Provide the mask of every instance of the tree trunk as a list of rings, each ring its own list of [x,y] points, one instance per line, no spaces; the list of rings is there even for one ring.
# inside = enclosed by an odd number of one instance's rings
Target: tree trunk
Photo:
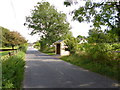
[[[14,49],[14,45],[12,45],[12,49]]]

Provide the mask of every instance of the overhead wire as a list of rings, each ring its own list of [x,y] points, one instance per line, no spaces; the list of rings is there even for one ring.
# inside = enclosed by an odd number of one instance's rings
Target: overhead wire
[[[13,15],[15,16],[13,16],[15,20],[15,24],[17,24],[17,22],[16,11],[14,5],[13,0],[10,0],[10,4],[12,8],[13,11]]]

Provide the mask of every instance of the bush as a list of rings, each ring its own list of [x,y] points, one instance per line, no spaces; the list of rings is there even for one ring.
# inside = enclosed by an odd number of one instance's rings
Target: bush
[[[84,68],[88,69],[95,72],[108,76],[109,76],[119,81],[120,81],[119,73],[120,71],[119,67],[120,65],[120,53],[116,53],[115,51],[118,50],[119,46],[120,48],[120,44],[116,44],[102,43],[82,43],[84,44],[80,44],[78,45],[78,49],[77,53],[73,54],[72,54],[69,56],[62,57],[62,59],[76,65],[81,66]]]
[[[55,53],[55,47],[51,47],[49,46],[45,48],[40,50],[41,51],[44,53]]]
[[[120,43],[114,43],[113,45],[112,43],[113,50],[118,51],[120,51]]]
[[[3,59],[2,62],[2,88],[21,88],[21,84],[23,83],[21,83],[23,79],[24,67],[25,63],[24,58],[25,53],[23,52],[19,52],[18,54],[10,57],[6,59]]]
[[[76,38],[72,37],[67,39],[66,38],[65,43],[68,47],[68,51],[70,51],[70,53],[76,53],[76,52],[78,49],[78,42]]]
[[[108,65],[105,63],[98,63],[91,60],[92,59],[86,56],[87,55],[83,55],[71,54],[73,55],[61,57],[62,60],[66,61],[78,66],[82,67],[91,71],[96,72],[103,75],[110,77],[119,81],[120,81],[119,73],[120,71],[119,67],[120,63],[120,62],[117,62],[114,66],[114,62],[113,65]]]
[[[18,49],[24,52],[26,52],[27,48],[27,44],[23,44],[25,45],[20,45]]]
[[[36,42],[34,46],[34,48],[40,49],[41,45],[40,46],[40,42]]]
[[[86,53],[90,60],[92,60],[94,62],[103,63],[110,64],[112,60],[113,61],[116,60],[118,56],[118,54],[112,51],[113,49],[112,45],[104,43],[94,44],[88,44],[86,43],[79,46],[80,50],[79,48],[79,54],[82,50],[83,51]]]

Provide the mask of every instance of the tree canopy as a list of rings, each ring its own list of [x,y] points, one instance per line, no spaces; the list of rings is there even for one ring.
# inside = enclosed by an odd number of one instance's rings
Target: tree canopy
[[[79,9],[75,10],[71,13],[73,13],[73,19],[78,21],[81,22],[88,22],[88,23],[92,22],[92,25],[90,25],[94,28],[98,28],[97,29],[101,30],[102,25],[104,28],[104,26],[108,28],[106,28],[104,33],[112,33],[113,35],[117,35],[119,38],[119,42],[120,40],[120,1],[116,2],[111,2],[105,1],[107,2],[103,2],[95,1],[97,2],[90,1],[86,1],[85,5],[84,6],[80,6]]]
[[[47,2],[39,2],[34,8],[34,10],[32,10],[31,15],[31,16],[26,17],[26,21],[25,25],[27,25],[29,29],[30,27],[32,30],[31,35],[38,34],[40,35],[41,40],[46,41],[42,43],[44,43],[50,45],[56,41],[60,39],[62,39],[66,38],[67,34],[69,34],[70,27],[68,22],[66,20],[66,15],[64,13],[60,12],[57,11],[54,6],[51,5]]]
[[[7,38],[6,40],[7,35],[10,31],[9,30],[5,28],[0,26],[0,41],[1,45],[7,42]]]
[[[27,42],[24,37],[21,36],[20,33],[19,33],[15,31],[11,31],[7,36],[6,38],[7,40],[7,44],[11,45],[13,47],[17,45],[23,44]]]
[[[120,41],[119,40],[117,35],[109,33],[104,33],[103,31],[96,28],[92,28],[94,29],[90,29],[88,33],[89,34],[88,38],[88,42],[91,43],[96,43],[94,42],[99,43],[112,43]]]
[[[19,33],[15,31],[11,31],[3,27],[0,27],[1,34],[0,43],[2,43],[2,46],[10,46],[14,47],[14,46],[22,44],[27,43],[27,42],[23,36]]]

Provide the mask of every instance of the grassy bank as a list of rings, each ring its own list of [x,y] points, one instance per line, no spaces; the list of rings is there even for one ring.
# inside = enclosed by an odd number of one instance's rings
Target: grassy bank
[[[0,56],[8,55],[9,52],[13,53],[15,51],[2,51],[4,52],[0,52]]]
[[[0,47],[0,49],[12,49],[12,47]],[[19,46],[15,46],[14,49],[17,49],[18,47]]]
[[[22,88],[22,84],[24,73],[25,59],[24,61],[25,56],[25,52],[27,48],[26,46],[21,47],[25,49],[23,51],[22,49],[18,51],[18,53],[12,56],[5,58],[4,58],[1,60],[2,64],[2,87],[3,89],[10,88],[15,88],[16,90],[20,90]]]
[[[120,70],[118,65],[120,64],[113,64],[116,63],[117,62],[112,62],[114,63],[111,65],[107,65],[106,63],[102,63],[94,62],[93,61],[89,59],[90,58],[85,55],[81,55],[73,54],[73,55],[61,57],[61,59],[70,63],[81,67],[94,72],[101,74],[105,76],[107,76],[111,78],[119,81],[120,79]]]
[[[25,55],[25,53],[21,51],[20,52],[13,56],[8,58],[9,59],[6,59],[2,60],[2,88],[21,88],[21,83],[23,79],[24,67],[25,63],[24,59]]]
[[[5,52],[0,52],[0,56],[6,55],[11,51],[3,51]]]
[[[39,50],[40,52],[50,55],[55,55],[55,48],[53,47],[49,47],[41,50],[40,48]]]
[[[42,51],[38,50],[41,52],[49,55],[55,55],[55,53],[53,52]]]

